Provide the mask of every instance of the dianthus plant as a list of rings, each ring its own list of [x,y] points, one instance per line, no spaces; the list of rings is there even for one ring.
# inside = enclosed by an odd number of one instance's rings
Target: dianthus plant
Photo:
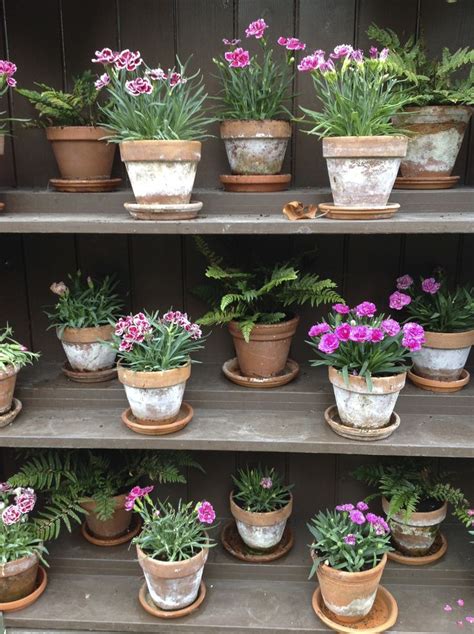
[[[207,98],[200,71],[186,77],[189,58],[183,65],[178,58],[176,66],[166,71],[160,67],[152,68],[146,65],[139,51],[133,52],[127,49],[116,53],[108,47],[96,52],[92,61],[104,65],[104,70],[95,83],[97,90],[107,89],[109,100],[102,108],[105,127],[111,130],[108,141],[117,142],[139,140],[193,140],[205,138],[208,125],[214,120],[206,115],[205,102]]]
[[[217,98],[220,103],[219,119],[256,120],[274,119],[283,116],[292,116],[285,104],[291,99],[291,91],[294,74],[295,53],[307,46],[295,37],[279,37],[277,43],[285,52],[280,62],[274,60],[273,50],[269,45],[265,32],[268,26],[261,17],[246,28],[246,38],[255,38],[260,45],[261,55],[251,55],[249,51],[242,47],[240,39],[222,39],[228,49],[221,57],[212,59],[216,65],[221,89]]]
[[[391,119],[411,100],[400,88],[400,80],[390,73],[387,65],[388,49],[383,49],[380,53],[374,52],[367,58],[361,49],[354,50],[350,45],[341,44],[335,47],[326,59],[326,51],[318,50],[303,58],[298,66],[298,71],[311,73],[317,100],[321,108],[317,111],[301,107],[312,127],[306,131],[319,137],[392,135],[402,132],[394,127]]]
[[[313,325],[308,332],[310,343],[320,359],[311,362],[312,366],[328,365],[341,371],[345,381],[348,385],[350,374],[366,378],[368,388],[372,389],[372,377],[388,376],[405,372],[411,367],[410,354],[420,350],[424,341],[424,328],[415,322],[406,323],[402,326],[394,319],[386,318],[384,314],[377,315],[376,305],[371,302],[364,301],[352,309],[344,304],[335,304],[328,320]]]
[[[427,331],[446,333],[462,332],[474,329],[474,286],[457,286],[454,290],[450,290],[446,277],[442,271],[436,271],[433,276],[420,279],[420,285],[417,289],[413,279],[410,275],[406,274],[396,279],[397,290],[389,298],[391,308],[397,310],[405,310],[410,319],[416,319]]]
[[[196,555],[205,548],[213,547],[215,543],[208,535],[207,531],[213,528],[216,515],[211,503],[205,500],[196,503],[192,502],[184,503],[180,501],[175,509],[171,503],[158,501],[155,505],[150,496],[154,486],[142,487],[136,486],[130,492],[125,501],[125,509],[129,511],[133,510],[139,514],[143,521],[143,528],[139,535],[133,540],[147,556],[155,560],[170,562],[184,561]]]
[[[288,504],[290,500],[290,492],[292,485],[285,485],[280,474],[276,472],[274,468],[263,468],[259,466],[258,468],[248,468],[239,470],[237,476],[231,476],[235,487],[233,494],[234,501],[243,509],[250,512],[270,512],[278,510],[282,508]]]
[[[365,502],[361,501],[356,504],[344,504],[337,506],[334,511],[319,512],[307,526],[313,537],[313,542],[310,546],[314,561],[310,577],[314,574],[319,564],[324,563],[332,568],[349,572],[359,572],[373,568],[379,563],[385,553],[391,550],[390,541],[390,529],[385,519],[370,512],[368,506]]]
[[[204,339],[200,327],[189,320],[186,313],[170,310],[160,318],[157,313],[140,313],[121,318],[116,324],[114,338],[112,344],[117,350],[120,363],[131,370],[149,372],[168,370],[181,367],[190,362],[190,354],[204,347],[203,343]]]
[[[12,328],[7,325],[2,331],[0,328],[0,372],[4,372],[13,367],[14,368],[19,369],[39,358],[40,354],[29,351],[27,347],[19,343],[12,338],[13,332]]]

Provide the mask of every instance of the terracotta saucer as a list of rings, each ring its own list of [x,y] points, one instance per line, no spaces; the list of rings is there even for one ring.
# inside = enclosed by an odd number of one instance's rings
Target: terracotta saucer
[[[279,174],[275,175],[221,175],[219,178],[226,191],[237,192],[269,192],[282,191],[288,189],[291,181],[291,174]]]
[[[412,556],[406,555],[396,550],[388,552],[387,555],[389,560],[406,565],[415,566],[422,566],[436,562],[444,556],[447,550],[448,544],[446,537],[442,533],[438,533],[434,542],[431,548],[425,556]]]
[[[221,535],[222,544],[229,553],[240,560],[252,563],[263,563],[273,561],[279,559],[288,553],[294,545],[294,537],[293,532],[290,527],[286,525],[281,541],[272,549],[267,551],[261,551],[253,550],[244,543],[238,532],[235,521],[230,521],[224,528]]]
[[[117,378],[117,370],[116,366],[96,371],[83,371],[73,370],[68,362],[65,362],[62,368],[63,372],[70,380],[81,383],[98,383],[108,381]]]
[[[139,601],[144,610],[153,616],[164,619],[174,619],[184,617],[190,614],[199,608],[203,602],[206,596],[206,587],[205,582],[201,581],[198,597],[192,604],[181,609],[175,610],[163,610],[156,605],[149,594],[146,582],[141,586],[139,593]]]
[[[12,407],[9,412],[0,415],[0,428],[6,427],[13,422],[22,410],[22,404],[19,399],[13,398],[12,403]]]
[[[191,405],[183,401],[177,419],[171,423],[163,424],[146,424],[142,422],[132,414],[130,407],[122,413],[122,420],[125,425],[134,432],[146,435],[164,435],[174,433],[184,428],[190,422],[193,417],[194,411]]]
[[[276,376],[263,378],[247,377],[241,374],[236,357],[225,362],[222,367],[224,375],[231,381],[243,387],[258,388],[270,388],[282,386],[292,381],[299,374],[299,364],[295,361],[288,359],[284,370],[281,374]]]
[[[395,599],[390,592],[380,585],[379,585],[373,607],[369,614],[359,622],[348,625],[342,624],[337,621],[335,616],[327,609],[322,598],[321,592],[319,587],[315,590],[312,600],[312,605],[316,614],[325,625],[339,633],[346,633],[351,634],[355,632],[362,632],[365,634],[374,634],[386,631],[395,624],[398,616],[398,607]]]
[[[81,526],[81,534],[87,541],[94,545],[102,547],[111,547],[120,545],[130,541],[141,531],[141,522],[139,517],[133,514],[131,525],[127,531],[127,532],[119,536],[107,538],[97,536],[90,532],[86,522],[83,522]]]
[[[400,418],[396,412],[393,412],[389,423],[386,427],[373,429],[369,428],[365,429],[352,427],[346,425],[341,422],[336,405],[333,405],[325,410],[324,415],[326,422],[334,432],[341,436],[352,440],[363,441],[374,441],[381,440],[390,436],[400,425]]]
[[[463,369],[460,379],[453,381],[439,381],[419,376],[412,371],[408,371],[408,376],[412,383],[422,389],[438,393],[448,393],[457,392],[470,382],[470,373],[465,369]]]
[[[171,204],[160,204],[156,203],[152,204],[128,203],[123,204],[133,218],[140,220],[187,220],[196,218],[204,203],[198,201],[194,201],[189,203]]]
[[[0,612],[12,612],[24,609],[35,603],[45,590],[48,582],[48,578],[45,570],[42,566],[38,566],[38,573],[36,582],[36,586],[32,593],[21,599],[4,603],[0,603]]]
[[[319,208],[320,212],[324,214],[326,218],[341,220],[371,220],[391,218],[400,207],[398,203],[387,204],[386,206],[381,206],[377,208],[362,209],[345,206],[337,206],[333,203],[320,203]]]
[[[77,193],[96,192],[107,192],[112,191],[118,188],[122,182],[122,178],[112,178],[108,179],[50,179],[49,183],[56,191],[63,192]]]
[[[394,188],[399,189],[417,189],[421,190],[430,189],[446,189],[454,187],[461,178],[458,176],[449,176],[427,177],[404,177],[400,176],[395,179]]]

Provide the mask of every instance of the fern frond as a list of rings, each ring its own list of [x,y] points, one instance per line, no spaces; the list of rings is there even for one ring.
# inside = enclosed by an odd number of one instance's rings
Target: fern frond
[[[337,303],[343,301],[339,294],[334,289],[338,286],[329,279],[320,280],[318,276],[314,274],[307,274],[284,286],[278,293],[279,300],[284,307],[294,304],[302,305],[309,303],[312,307],[330,303]]]

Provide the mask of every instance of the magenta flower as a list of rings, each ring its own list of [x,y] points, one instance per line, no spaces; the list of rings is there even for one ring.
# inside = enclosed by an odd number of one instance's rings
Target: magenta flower
[[[349,512],[353,510],[354,510],[354,505],[349,503],[347,504],[345,504],[339,505],[335,507],[336,511],[341,512]]]
[[[396,336],[400,332],[401,328],[399,323],[395,320],[389,318],[381,322],[380,326],[383,331],[390,336]]]
[[[352,60],[353,60],[357,63],[363,63],[364,59],[364,53],[362,49],[357,49],[352,51],[351,56]]]
[[[3,523],[7,526],[15,524],[19,522],[22,516],[22,513],[20,509],[17,505],[8,505],[3,511],[1,516]]]
[[[423,327],[418,324],[412,322],[408,322],[403,327],[403,332],[404,336],[402,340],[402,344],[406,347],[412,352],[416,352],[421,350],[422,345],[425,341],[424,331]]]
[[[367,504],[363,501],[359,501],[356,505],[356,507],[359,511],[364,512],[368,511],[369,508]]]
[[[317,337],[321,335],[330,331],[330,326],[326,322],[322,322],[312,326],[308,332],[308,336],[313,337]]]
[[[149,79],[145,77],[145,78],[139,77],[133,80],[130,80],[125,83],[125,87],[128,93],[133,96],[138,96],[144,94],[149,94],[153,91],[153,87]]]
[[[326,60],[322,59],[319,65],[319,69],[323,74],[326,72],[330,72],[335,70],[335,66],[332,60],[330,59]]]
[[[342,44],[335,47],[333,52],[330,55],[330,57],[337,60],[338,59],[345,58],[352,54],[353,50],[353,46],[346,44]]]
[[[292,37],[288,38],[284,37],[279,37],[277,42],[280,46],[284,46],[288,50],[303,50],[306,48],[306,44],[302,42],[298,38]]]
[[[257,20],[249,24],[249,25],[245,31],[247,38],[252,36],[257,39],[261,39],[264,35],[264,33],[268,26],[262,18],[261,18]]]
[[[36,495],[33,489],[29,488],[23,489],[20,494],[16,496],[15,501],[18,508],[22,514],[27,514],[31,512],[34,508],[36,503]]]
[[[451,612],[453,608],[448,604],[446,604],[443,609],[446,612]]]
[[[382,329],[378,328],[372,328],[370,334],[370,342],[374,343],[378,343],[384,339],[384,333]]]
[[[343,538],[344,543],[351,546],[355,546],[356,542],[356,536],[353,534],[349,534]]]
[[[154,486],[150,485],[152,486],[147,486],[142,488],[138,486],[133,487],[127,496],[125,500],[124,507],[127,512],[133,510],[136,500],[147,495],[153,491]]]
[[[365,523],[366,519],[363,513],[357,509],[353,510],[349,512],[349,517],[352,522],[356,524],[361,525]]]
[[[13,86],[11,85],[16,85],[16,81],[11,77],[17,72],[17,66],[13,63],[7,60],[0,60],[0,76],[6,76],[8,85]],[[14,82],[14,84],[9,83],[8,79]]]
[[[240,47],[230,51],[226,52],[224,55],[225,61],[229,62],[229,66],[233,68],[243,68],[247,67],[250,63],[250,57],[249,52]]]
[[[5,493],[11,491],[12,487],[11,486],[8,482],[4,482],[0,483],[0,493]]]
[[[379,59],[380,61],[384,61],[388,58],[389,54],[389,49],[387,48],[383,48],[379,55]]]
[[[120,53],[112,51],[113,50],[109,48],[102,48],[104,49],[95,51],[95,57],[90,60],[94,63],[100,63],[105,65],[115,63],[115,62],[119,54]]]
[[[213,507],[211,503],[205,500],[201,501],[196,507],[197,512],[200,523],[211,524],[215,521],[216,514]]]
[[[431,277],[424,280],[423,280],[421,285],[423,291],[432,295],[436,294],[439,290],[441,286],[441,284]]]
[[[260,482],[261,487],[265,489],[271,489],[273,485],[273,482],[271,478],[269,477],[263,477]]]
[[[111,80],[109,75],[106,73],[104,73],[96,80],[94,84],[96,89],[100,90],[105,87],[109,84]]]
[[[335,333],[339,340],[345,342],[349,340],[352,328],[349,323],[343,323],[335,328]]]
[[[147,71],[147,75],[154,81],[163,81],[167,79],[168,77],[162,68],[154,68],[156,69],[151,69]]]
[[[339,303],[332,306],[332,309],[339,314],[344,315],[348,314],[350,311],[350,307],[345,304]]]
[[[230,40],[225,38],[221,41],[225,44],[223,45],[231,46],[235,46],[241,42],[241,40],[239,39],[232,39]]]
[[[405,290],[409,288],[413,285],[413,279],[410,275],[406,274],[402,276],[397,278],[396,281],[397,289],[400,290]]]
[[[457,601],[457,605],[460,607],[464,607],[464,600],[462,599],[458,599]]]
[[[17,84],[17,80],[10,76],[7,76],[6,82],[9,87],[15,87]]]
[[[374,46],[371,46],[369,50],[369,54],[371,59],[376,59],[378,56],[378,48]]]
[[[467,515],[471,517],[474,516],[474,509],[470,509],[467,511]],[[1,493],[1,489],[0,487],[0,491]],[[0,486],[1,488],[1,484]]]
[[[137,69],[142,63],[141,55],[139,51],[132,52],[128,49],[126,49],[121,52],[117,54],[115,61],[115,68],[118,70],[125,69],[131,72]]]
[[[171,72],[171,74],[169,74],[169,80],[171,89],[177,85],[187,83],[187,79],[183,77],[180,73],[175,72]]]
[[[300,62],[297,67],[300,72],[310,72],[318,69],[322,60],[324,60],[324,53],[322,56],[315,53],[311,55],[305,56]]]
[[[398,291],[396,291],[390,295],[389,300],[389,305],[391,309],[398,310],[402,310],[406,306],[410,304],[412,300],[410,296],[406,294],[402,293]]]
[[[355,307],[355,312],[358,317],[373,317],[377,310],[375,304],[371,302],[365,301]]]
[[[327,333],[322,336],[318,345],[318,349],[322,352],[326,354],[331,354],[338,349],[340,343],[338,337],[333,333]]]
[[[470,624],[474,624],[474,616],[466,616],[465,618],[466,622]]]
[[[364,342],[369,340],[370,336],[371,329],[364,325],[359,325],[357,326],[351,327],[350,340],[359,343]]]

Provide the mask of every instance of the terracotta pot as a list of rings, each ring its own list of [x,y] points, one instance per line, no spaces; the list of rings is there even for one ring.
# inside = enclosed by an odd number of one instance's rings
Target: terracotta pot
[[[406,157],[401,162],[400,168],[403,177],[429,177],[450,176],[452,171],[462,143],[466,128],[472,113],[472,108],[468,106],[456,105],[446,106],[428,106],[407,108],[405,112],[394,117],[394,124],[410,132]]]
[[[69,126],[65,127],[52,127],[46,128],[46,137],[51,143],[54,155],[62,178],[82,180],[93,179],[110,179],[112,167],[115,151],[115,144],[100,140],[111,134],[108,130],[100,127],[86,126]]]
[[[438,534],[440,526],[447,514],[447,504],[446,502],[439,508],[433,511],[427,512],[420,512],[412,513],[407,520],[402,513],[397,513],[389,518],[389,503],[386,498],[382,498],[382,505],[390,526],[392,539],[398,550],[404,554],[409,555],[414,557],[426,555],[432,546]]]
[[[233,174],[248,175],[271,175],[278,174],[281,170],[289,139],[291,135],[291,126],[288,121],[272,120],[226,120],[220,124],[220,134],[224,142],[229,163]]]
[[[278,510],[271,512],[250,512],[243,509],[233,501],[233,492],[230,493],[230,508],[232,515],[235,519],[238,531],[240,536],[246,545],[255,550],[268,550],[273,548],[281,542],[286,525],[288,519],[292,512],[293,499],[290,493],[290,500],[286,506]]]
[[[387,560],[387,554],[384,554],[380,562],[372,569],[359,572],[350,572],[334,569],[322,563],[317,567],[317,574],[321,592],[326,607],[335,616],[336,620],[342,623],[355,623],[361,620],[369,613],[373,606],[378,588]]]
[[[289,320],[271,325],[259,324],[254,327],[251,333],[249,344],[245,341],[238,322],[232,321],[227,325],[232,336],[238,360],[240,371],[244,376],[261,378],[275,376],[283,372],[288,358],[291,342],[299,322],[299,317],[297,316]]]
[[[39,560],[36,554],[33,554],[5,564],[0,564],[0,603],[7,603],[21,599],[32,593],[35,587],[38,571]]]
[[[156,140],[144,141],[127,141],[120,144],[121,159],[125,162],[127,171],[135,197],[138,203],[147,204],[157,203],[162,204],[186,204],[190,201],[198,164],[201,157],[201,142],[176,140],[164,141]]]
[[[111,347],[102,341],[111,341],[114,330],[114,326],[108,325],[95,327],[85,328],[65,328],[62,333],[58,333],[58,338],[60,339],[70,365],[73,370],[92,372],[110,368],[115,364],[116,356],[116,351]]]
[[[400,392],[404,387],[406,379],[406,372],[386,377],[372,377],[373,389],[369,390],[365,378],[357,376],[349,375],[349,385],[345,383],[342,373],[334,368],[329,366],[329,379],[333,386],[339,416],[344,425],[357,428],[379,428],[388,425]]]
[[[182,403],[186,383],[191,374],[191,362],[184,366],[179,368],[157,372],[136,372],[118,364],[118,379],[124,386],[132,413],[143,424],[157,425],[171,423],[177,419]]]
[[[110,538],[117,537],[126,533],[129,528],[133,514],[124,509],[126,494],[122,494],[114,497],[115,503],[115,510],[113,515],[110,519],[103,521],[98,518],[95,512],[96,508],[96,502],[91,499],[82,499],[79,505],[89,513],[85,517],[86,524],[90,532],[94,536],[105,539]]]
[[[150,558],[137,546],[138,561],[143,571],[150,595],[154,603],[163,610],[177,610],[192,604],[197,598],[205,564],[208,556],[208,549],[203,549],[195,556],[187,560],[176,562],[159,561]]]
[[[19,368],[13,366],[9,366],[6,371],[0,371],[0,415],[7,413],[11,410],[16,381],[19,370]]]
[[[447,333],[425,332],[425,343],[420,351],[412,355],[414,373],[428,379],[447,382],[459,380],[468,358],[474,339],[474,330],[457,333]]]
[[[328,137],[323,139],[323,155],[326,159],[333,199],[336,206],[350,207],[363,209],[378,208],[387,204],[400,164],[400,160],[405,156],[407,149],[407,138],[403,136],[386,136],[358,137],[348,136],[346,137]]]

